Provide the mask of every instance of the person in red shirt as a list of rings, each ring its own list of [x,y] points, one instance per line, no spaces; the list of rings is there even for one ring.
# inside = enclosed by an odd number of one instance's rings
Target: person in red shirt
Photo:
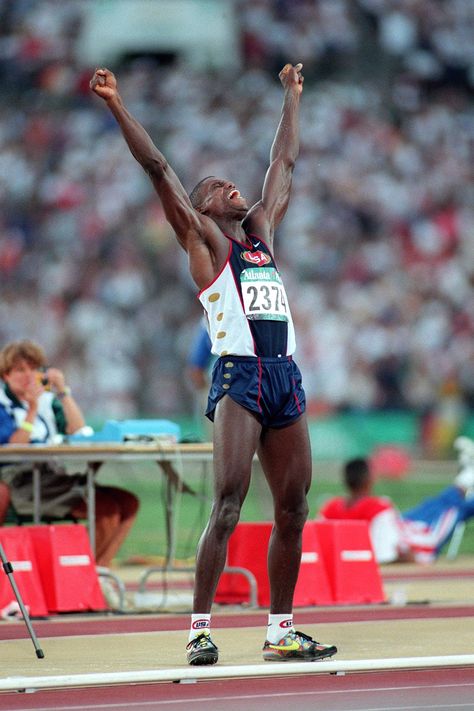
[[[404,562],[431,562],[438,556],[442,548],[451,536],[457,523],[474,516],[474,442],[465,437],[459,437],[454,444],[459,451],[460,471],[453,484],[442,491],[437,495],[424,500],[414,508],[401,514],[388,497],[374,496],[373,491],[373,478],[368,460],[363,458],[350,459],[345,465],[343,471],[343,480],[348,493],[344,496],[334,497],[325,503],[320,511],[320,516],[327,519],[364,520],[369,523],[370,534],[375,556],[379,563]]]

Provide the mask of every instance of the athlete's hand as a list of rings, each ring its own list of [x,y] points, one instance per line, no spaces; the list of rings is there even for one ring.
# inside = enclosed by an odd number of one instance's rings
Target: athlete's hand
[[[105,68],[101,68],[96,70],[90,82],[90,89],[107,102],[117,96],[118,92],[117,89],[117,82],[113,73],[109,70]]]
[[[283,68],[279,74],[280,81],[285,89],[295,85],[300,95],[303,88],[303,84],[304,78],[301,73],[302,67],[302,63],[299,63],[293,66],[292,64],[288,63]]]

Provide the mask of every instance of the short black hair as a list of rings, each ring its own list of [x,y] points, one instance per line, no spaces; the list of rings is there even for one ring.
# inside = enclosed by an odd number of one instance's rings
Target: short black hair
[[[370,477],[370,467],[367,459],[361,457],[359,458],[355,458],[347,461],[344,467],[344,480],[347,487],[350,491],[359,491],[368,481]]]
[[[201,200],[201,188],[203,183],[211,178],[216,177],[211,175],[200,180],[195,186],[189,194],[189,198],[192,205],[195,209],[200,206]]]

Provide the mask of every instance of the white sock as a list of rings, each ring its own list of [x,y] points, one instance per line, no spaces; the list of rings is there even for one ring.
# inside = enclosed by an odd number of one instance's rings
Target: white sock
[[[293,613],[288,614],[269,614],[268,619],[267,636],[267,640],[273,644],[278,643],[289,631],[294,630],[293,621]]]
[[[196,637],[203,633],[210,634],[210,624],[211,614],[209,613],[201,614],[193,613],[191,617],[191,624],[188,641],[190,641]]]

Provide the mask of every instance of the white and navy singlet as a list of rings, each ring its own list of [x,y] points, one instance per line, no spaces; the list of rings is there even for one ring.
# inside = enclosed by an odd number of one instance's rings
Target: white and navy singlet
[[[267,245],[256,236],[247,235],[247,243],[242,243],[228,236],[229,244],[229,253],[223,268],[213,282],[199,293],[199,298],[208,316],[209,332],[212,344],[212,352],[219,356],[232,355],[260,357],[279,357],[292,355],[295,349],[295,338],[293,322],[284,287],[272,255]]]

